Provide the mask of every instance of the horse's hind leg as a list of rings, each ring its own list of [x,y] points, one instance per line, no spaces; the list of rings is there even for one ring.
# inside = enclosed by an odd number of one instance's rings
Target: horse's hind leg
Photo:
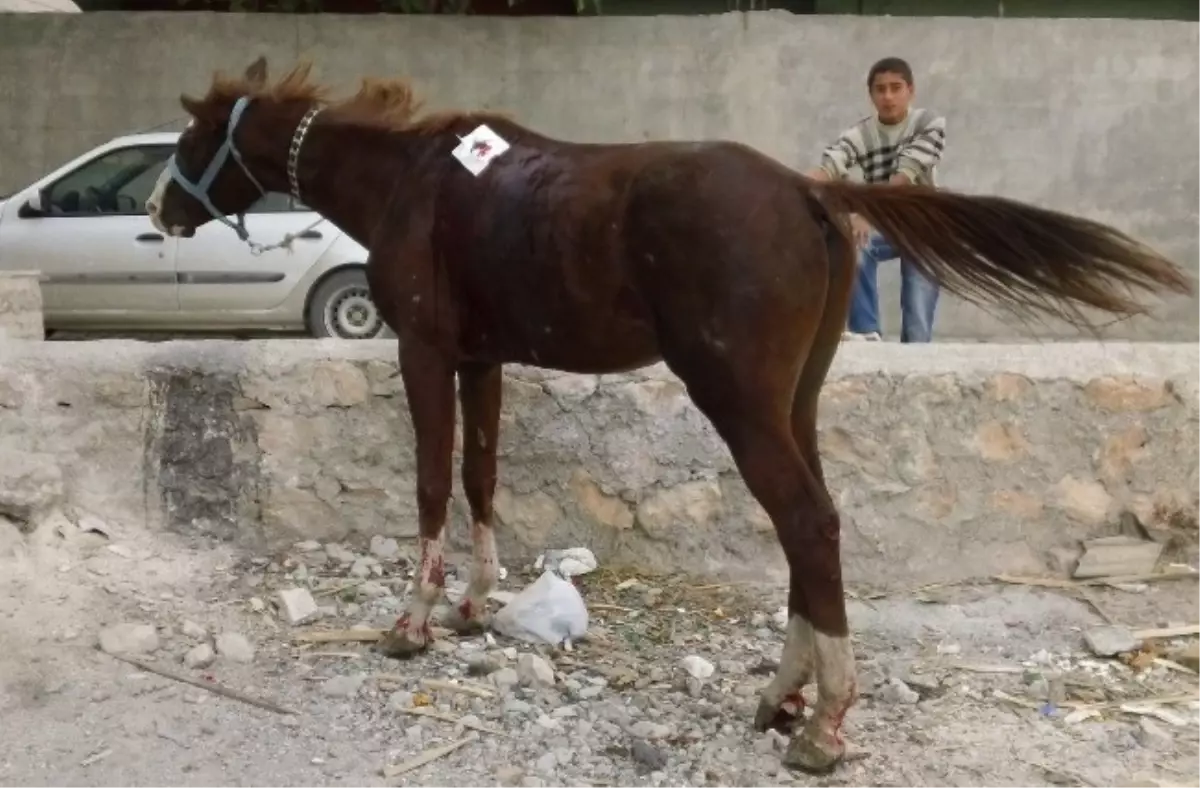
[[[381,650],[390,656],[409,656],[425,648],[430,640],[429,615],[444,592],[444,527],[452,483],[452,459],[455,417],[454,382],[455,367],[437,351],[413,337],[403,337],[400,346],[400,365],[417,444],[417,495],[421,556],[414,596],[405,612],[381,642]]]
[[[472,519],[472,569],[466,594],[445,622],[448,627],[462,633],[481,630],[488,625],[487,598],[497,581],[498,561],[493,528],[493,499],[497,475],[497,450],[502,387],[501,369],[499,365],[468,363],[459,367],[459,392],[463,418],[463,447],[462,480]]]
[[[825,492],[832,512],[833,506],[826,485],[817,443],[817,419],[819,395],[838,348],[847,313],[850,293],[854,281],[855,265],[852,246],[830,226],[825,226],[825,241],[829,264],[829,277],[825,303],[818,327],[800,374],[792,404],[791,421],[793,437],[808,469]],[[771,727],[789,730],[795,721],[802,721],[804,703],[799,691],[811,678],[817,656],[817,639],[808,610],[799,612],[789,611],[784,651],[779,670],[774,679],[763,691],[754,726],[761,731]],[[793,569],[792,585],[802,585],[805,578],[796,576]],[[782,707],[789,701],[796,711],[790,712]]]
[[[810,473],[822,516],[818,554],[803,565],[798,577],[793,563],[793,588],[797,582],[803,587],[805,610],[789,617],[789,635],[794,628],[806,632],[817,674],[818,698],[814,713],[799,737],[793,740],[785,757],[785,763],[816,771],[831,767],[845,752],[840,730],[846,713],[857,699],[856,674],[846,615],[840,551],[840,518],[826,484],[818,448],[817,421],[819,395],[839,346],[855,275],[854,248],[826,223],[825,232],[830,274],[823,314],[797,384],[791,411],[792,435]]]
[[[792,433],[790,406],[767,381],[753,384],[736,372],[710,369],[693,375],[679,370],[697,407],[706,414],[729,447],[745,483],[772,519],[790,568],[788,640],[779,673],[772,685],[780,703],[804,682],[815,665],[820,696],[813,716],[800,736],[794,739],[783,762],[815,773],[833,769],[845,752],[840,733],[841,720],[856,698],[853,663],[848,636],[841,580],[838,515],[824,486],[809,467]],[[770,704],[771,719],[779,710],[778,704]]]

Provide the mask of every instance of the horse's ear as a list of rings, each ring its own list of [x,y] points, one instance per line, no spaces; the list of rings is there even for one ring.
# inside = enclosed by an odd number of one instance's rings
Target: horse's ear
[[[250,84],[258,88],[265,86],[268,72],[266,58],[260,55],[256,60],[247,67],[244,76],[246,81]]]
[[[180,98],[180,102],[183,108],[194,120],[197,125],[206,127],[215,125],[206,103],[185,94],[181,94]]]

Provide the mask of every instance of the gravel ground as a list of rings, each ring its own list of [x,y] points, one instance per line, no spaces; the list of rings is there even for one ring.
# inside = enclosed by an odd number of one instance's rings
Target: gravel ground
[[[0,662],[0,784],[277,785],[1194,785],[1199,777],[1196,676],[1140,657],[1136,666],[1087,655],[1082,632],[1103,622],[1096,611],[1136,628],[1197,621],[1196,581],[1157,583],[1138,590],[1096,589],[1090,603],[1056,590],[994,585],[926,588],[884,598],[853,588],[851,611],[862,698],[846,720],[849,760],[830,776],[812,777],[779,766],[786,738],[750,729],[757,697],[782,650],[782,588],[716,585],[701,579],[600,570],[576,579],[591,611],[590,635],[567,651],[515,642],[501,636],[440,637],[428,652],[406,662],[386,659],[365,642],[304,642],[305,632],[389,627],[409,590],[413,557],[407,544],[301,545],[283,555],[252,558],[154,533],[86,533],[65,520],[25,537],[0,520],[0,525]],[[205,685],[239,689],[295,713],[266,710],[139,669],[104,652],[122,652]],[[292,626],[277,605],[279,589],[308,590],[320,608],[312,620]],[[1193,700],[1157,706],[1159,717],[1122,712],[1119,701],[1182,693]],[[476,736],[452,752],[399,774],[383,774],[470,734]],[[501,589],[518,590],[538,575],[532,568],[512,568]],[[696,656],[714,668],[708,679],[694,678],[683,665]],[[1078,704],[1108,704],[1086,720]],[[451,571],[451,595],[463,586]],[[1168,653],[1187,639],[1161,644]],[[466,559],[455,564],[465,580]]]

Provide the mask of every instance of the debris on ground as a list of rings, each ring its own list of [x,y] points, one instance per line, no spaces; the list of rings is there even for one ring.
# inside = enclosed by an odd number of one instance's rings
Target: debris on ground
[[[497,619],[540,584],[572,600],[585,628],[522,640],[498,630],[463,637],[439,626],[464,589],[470,558],[447,557],[448,598],[434,609],[431,648],[405,661],[385,658],[375,644],[412,600],[415,552],[409,542],[384,537],[355,543],[302,542],[276,555],[234,560],[205,570],[206,585],[174,585],[185,573],[167,570],[134,591],[89,573],[82,582],[108,583],[118,591],[92,595],[109,607],[89,620],[138,622],[155,630],[160,644],[147,658],[123,657],[137,672],[87,648],[91,662],[51,668],[47,657],[75,659],[58,641],[30,646],[0,630],[22,658],[3,667],[32,686],[0,681],[0,733],[8,749],[0,764],[2,782],[228,784],[233,773],[242,784],[360,784],[645,785],[814,784],[781,766],[788,736],[751,729],[759,693],[779,666],[788,619],[785,589],[758,583],[722,582],[604,567],[562,579],[562,563],[512,569],[490,608]],[[847,589],[861,698],[846,718],[847,761],[818,784],[1040,784],[1052,778],[1070,785],[1196,783],[1197,676],[1186,666],[1195,601],[1165,611],[1154,607],[1189,583],[1142,581],[1150,590],[1132,595],[1096,580],[1086,580],[1107,620],[1078,595],[1079,580],[1065,586],[1001,585],[926,586],[907,592]],[[1097,626],[1120,627],[1137,641],[1133,648],[1101,657],[1090,648]],[[307,592],[320,612],[295,624],[280,592]],[[50,624],[62,642],[99,635],[86,625]],[[31,602],[5,609],[0,594],[0,625]]]
[[[315,619],[321,614],[315,600],[309,590],[304,588],[288,588],[277,591],[277,597],[283,617],[289,624],[296,625]]]
[[[1087,579],[1100,577],[1137,575],[1153,572],[1164,548],[1161,543],[1124,535],[1118,535],[1087,540],[1084,544],[1084,553],[1076,565],[1072,576],[1077,579]]]
[[[591,550],[585,547],[575,547],[559,550],[548,550],[540,556],[535,564],[535,568],[553,572],[568,580],[573,577],[586,574],[598,569],[598,562]]]
[[[108,654],[149,654],[158,650],[160,646],[159,638],[154,625],[144,624],[122,623],[104,628],[99,634],[98,639],[100,648]]]
[[[528,642],[540,642],[556,646],[566,641],[578,640],[586,636],[588,625],[588,610],[581,595],[572,583],[547,570],[532,584],[522,590],[496,614],[493,624],[496,630],[504,635]]]
[[[1141,643],[1128,628],[1118,626],[1106,625],[1093,627],[1084,632],[1084,637],[1088,647],[1093,654],[1103,657],[1111,657],[1123,653],[1136,651]]]

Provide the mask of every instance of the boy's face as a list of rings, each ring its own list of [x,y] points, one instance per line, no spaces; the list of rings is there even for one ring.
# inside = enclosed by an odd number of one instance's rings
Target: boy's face
[[[870,96],[880,121],[886,124],[897,123],[906,116],[913,96],[913,89],[901,74],[885,71],[875,75],[870,87]]]

